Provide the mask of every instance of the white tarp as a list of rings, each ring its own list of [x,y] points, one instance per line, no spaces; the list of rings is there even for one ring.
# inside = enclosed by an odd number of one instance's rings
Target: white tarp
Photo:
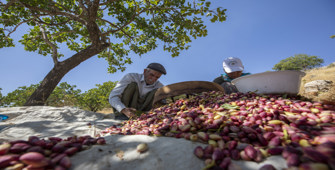
[[[194,170],[201,169],[205,167],[204,161],[197,158],[193,153],[194,148],[199,145],[206,146],[203,144],[182,139],[178,139],[169,137],[159,137],[140,135],[130,135],[126,136],[120,135],[106,135],[106,145],[93,145],[90,149],[82,151],[70,157],[72,165],[71,169],[82,170],[107,170],[114,169],[161,170]],[[114,124],[121,122],[107,117],[103,114],[86,111],[71,107],[59,107],[35,106],[33,107],[24,107],[0,108],[0,114],[10,116],[7,120],[0,122],[0,142],[15,140],[20,139],[27,140],[29,136],[38,136],[41,138],[45,138],[53,136],[64,138],[76,135],[77,136],[91,135],[92,137]],[[234,161],[234,164],[241,169],[256,170],[264,164],[272,164],[278,169],[286,168],[286,164],[285,160],[278,156],[274,156],[261,163],[245,161]],[[140,154],[136,150],[136,146],[141,143],[147,143],[149,147],[148,151]]]

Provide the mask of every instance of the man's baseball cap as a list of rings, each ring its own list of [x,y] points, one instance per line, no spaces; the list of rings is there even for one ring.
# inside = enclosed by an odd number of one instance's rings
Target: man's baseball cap
[[[223,62],[223,68],[227,74],[228,73],[229,73],[237,71],[243,71],[244,69],[244,67],[240,59],[235,57],[230,57],[226,59]]]
[[[166,75],[166,71],[164,67],[165,66],[160,65],[162,64],[156,63],[151,63],[146,67],[152,69],[161,73],[165,75]]]

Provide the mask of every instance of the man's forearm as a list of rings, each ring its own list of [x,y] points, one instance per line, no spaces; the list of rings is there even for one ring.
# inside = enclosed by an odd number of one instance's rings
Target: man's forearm
[[[121,112],[122,109],[126,108],[126,107],[121,101],[119,97],[115,96],[113,98],[112,96],[109,100],[109,102],[113,108],[114,108],[119,112]]]

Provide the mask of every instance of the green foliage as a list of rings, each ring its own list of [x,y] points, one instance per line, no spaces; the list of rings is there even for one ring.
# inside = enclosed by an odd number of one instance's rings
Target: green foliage
[[[324,61],[324,60],[316,56],[311,56],[304,54],[297,54],[299,55],[292,56],[283,60],[282,60],[271,69],[279,71],[280,70],[296,70],[303,71],[317,67],[321,66],[321,65]]]
[[[4,98],[1,92],[2,88],[0,88],[0,106],[4,105],[3,104],[3,100]]]
[[[335,62],[334,62],[330,64],[326,67],[329,68],[335,67]]]
[[[45,104],[49,106],[79,106],[79,101],[81,90],[79,89],[75,90],[76,86],[74,85],[72,86],[70,85],[66,82],[61,82],[54,90],[50,96],[47,100]]]
[[[98,57],[106,59],[109,64],[108,72],[113,73],[118,70],[125,71],[125,64],[131,64],[132,60],[128,56],[130,52],[141,55],[157,48],[159,44],[162,44],[163,49],[171,53],[172,57],[178,56],[182,50],[187,50],[190,46],[192,39],[207,36],[207,29],[203,19],[207,18],[212,22],[222,22],[226,20],[225,10],[220,7],[211,8],[212,4],[210,0],[196,0],[193,2],[182,0],[172,0],[168,1],[156,0],[151,0],[113,1],[107,0],[85,1],[73,0],[69,1],[59,0],[53,0],[49,1],[41,0],[20,0],[18,1],[8,1],[7,5],[0,1],[0,48],[14,46],[13,41],[10,36],[19,26],[24,25],[31,29],[19,40],[27,51],[33,51],[45,56],[52,55],[54,59],[64,57],[57,49],[65,45],[71,50],[82,55],[81,51],[92,46],[101,46],[101,44],[109,44],[107,48],[103,47],[102,51],[99,51]]]
[[[96,86],[98,87],[89,90],[81,95],[81,106],[82,108],[87,110],[94,111],[94,112],[102,109],[111,107],[108,101],[108,98],[110,93],[115,86],[117,82],[113,82],[109,81],[102,84],[103,85],[97,84]]]
[[[80,95],[81,90],[77,90],[73,89],[77,86],[72,86],[64,82],[57,86],[50,96],[46,102],[46,105],[51,106],[77,106],[79,102],[78,99]],[[24,105],[29,97],[36,89],[39,85],[40,84],[32,84],[32,85],[28,87],[24,86],[20,87],[12,92],[8,93],[7,96],[3,97],[3,101],[1,106],[9,107],[22,106]]]
[[[3,97],[2,105],[1,106],[9,107],[22,106],[23,106],[26,101],[33,92],[35,91],[39,84],[32,84],[32,85],[28,87],[26,86],[22,86],[12,92],[8,93],[7,96]]]
[[[14,47],[13,41],[14,40],[5,35],[5,33],[3,28],[0,28],[0,48],[7,47]]]
[[[61,83],[57,86],[48,99],[45,103],[45,105],[50,106],[62,107],[63,106],[72,106],[79,107],[83,109],[92,111],[96,111],[100,110],[104,108],[109,108],[111,107],[108,101],[109,94],[115,86],[117,82],[108,81],[101,85],[97,84],[97,88],[93,88],[82,94],[80,89],[75,89],[76,87],[75,85],[71,85],[66,82]],[[28,87],[24,86],[20,87],[12,92],[11,92],[6,96],[2,96],[0,87],[0,106],[6,107],[10,107],[23,106],[28,98],[40,84],[34,84]]]

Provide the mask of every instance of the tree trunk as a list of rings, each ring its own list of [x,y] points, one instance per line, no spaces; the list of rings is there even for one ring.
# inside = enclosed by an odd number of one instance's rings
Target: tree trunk
[[[51,71],[45,77],[40,85],[29,98],[26,102],[24,106],[39,106],[43,105],[61,80],[68,72],[77,66],[82,62],[101,52],[108,47],[109,44],[105,43],[104,44],[100,44],[96,46],[92,45],[81,51],[69,58],[63,61],[56,64],[55,65]]]

